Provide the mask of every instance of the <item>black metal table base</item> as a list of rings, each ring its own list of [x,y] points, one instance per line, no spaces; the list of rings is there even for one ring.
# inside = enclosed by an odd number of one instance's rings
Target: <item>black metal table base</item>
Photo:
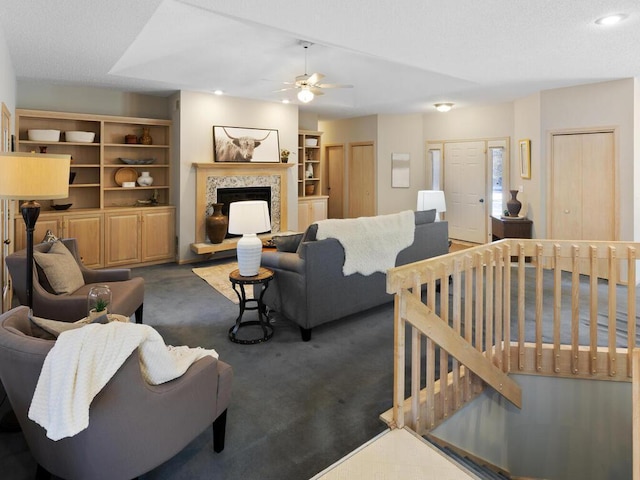
[[[267,317],[266,310],[262,300],[270,281],[273,277],[273,273],[269,271],[264,273],[261,267],[259,274],[255,277],[240,277],[235,271],[230,274],[230,280],[239,300],[239,305],[240,311],[235,323],[229,330],[228,337],[232,342],[240,344],[256,344],[264,342],[270,339],[273,335],[274,330]],[[240,330],[250,326],[256,326],[261,328],[263,334],[261,337],[245,339],[239,334]],[[246,298],[245,285],[253,285],[258,284],[262,286],[259,298]],[[257,311],[258,316],[258,320],[242,321],[245,312],[250,310]],[[250,303],[255,303],[255,306],[246,306]]]

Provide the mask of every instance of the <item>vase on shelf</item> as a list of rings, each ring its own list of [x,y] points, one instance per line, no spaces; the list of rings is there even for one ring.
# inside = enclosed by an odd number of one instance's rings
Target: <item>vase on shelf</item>
[[[152,138],[150,134],[150,129],[147,127],[143,127],[143,131],[142,135],[138,140],[140,144],[147,145],[152,145]]]
[[[213,213],[206,218],[206,232],[209,239],[212,244],[221,244],[225,237],[226,237],[228,225],[228,216],[222,212],[223,203],[212,203]]]
[[[143,186],[151,186],[153,183],[153,177],[151,177],[149,172],[148,171],[146,172],[142,172],[141,176],[138,177],[137,181],[138,185]]]
[[[510,190],[511,198],[507,202],[507,208],[510,217],[517,217],[520,211],[522,206],[521,202],[517,198],[518,190]]]

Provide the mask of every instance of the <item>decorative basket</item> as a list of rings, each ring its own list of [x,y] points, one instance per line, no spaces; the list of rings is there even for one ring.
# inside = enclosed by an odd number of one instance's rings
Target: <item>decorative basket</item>
[[[310,196],[308,195],[313,195],[315,192],[315,184],[309,184],[305,185],[305,195]]]

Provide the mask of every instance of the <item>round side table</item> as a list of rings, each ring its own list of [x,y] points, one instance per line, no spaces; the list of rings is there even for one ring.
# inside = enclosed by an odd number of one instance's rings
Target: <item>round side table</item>
[[[238,296],[240,312],[236,320],[235,325],[230,328],[228,333],[229,339],[233,342],[241,344],[255,344],[267,341],[273,336],[273,328],[269,323],[265,311],[265,307],[262,300],[265,292],[274,276],[274,272],[266,268],[261,267],[257,275],[249,277],[241,276],[238,269],[232,271],[229,275],[229,279],[231,282],[234,290]],[[238,333],[241,328],[252,325],[260,326],[263,333],[263,337],[246,339],[242,338],[238,338]],[[245,286],[259,284],[262,286],[259,298],[246,298]],[[242,322],[242,318],[246,310],[257,310],[259,320],[255,320]],[[255,306],[247,307],[248,303],[255,303]]]

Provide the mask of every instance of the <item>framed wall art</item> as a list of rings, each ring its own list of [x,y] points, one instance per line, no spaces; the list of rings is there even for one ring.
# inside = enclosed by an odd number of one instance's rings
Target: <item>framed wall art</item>
[[[278,130],[272,129],[262,129],[242,127],[218,126],[213,126],[214,162],[247,162],[280,163],[280,157],[279,138]]]
[[[520,174],[521,178],[530,179],[531,177],[531,169],[530,146],[530,139],[520,139],[519,142],[519,156]]]

